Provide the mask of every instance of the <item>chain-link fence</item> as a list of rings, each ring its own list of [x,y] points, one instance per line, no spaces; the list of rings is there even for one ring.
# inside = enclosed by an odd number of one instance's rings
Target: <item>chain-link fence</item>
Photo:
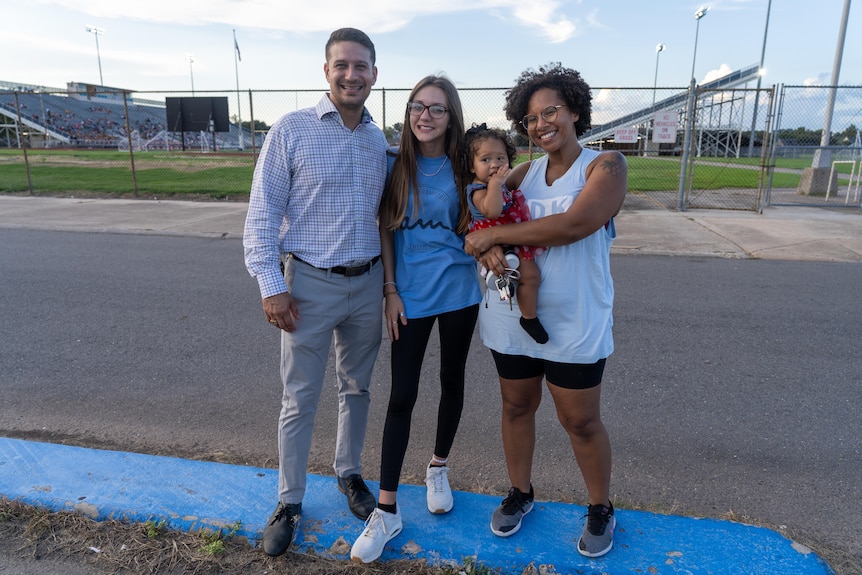
[[[690,126],[682,126],[689,131],[686,163],[681,178],[682,191],[677,205],[685,208],[721,208],[759,211],[764,205],[770,167],[768,163],[769,131],[773,93],[770,89],[757,90],[745,89],[698,89],[694,101]]]
[[[91,87],[77,92],[36,89],[0,90],[0,191],[42,193],[111,192],[119,195],[188,197],[192,193],[218,198],[247,196],[256,158],[268,127],[286,112],[315,105],[325,90],[281,90],[181,92],[123,92]],[[829,90],[790,86],[779,89],[740,89],[724,79],[697,88],[693,98],[689,87],[593,88],[592,128],[580,138],[585,147],[620,150],[629,161],[629,191],[625,206],[636,209],[659,208],[673,209],[712,208],[755,210],[797,191],[802,172],[819,146],[817,121],[829,96]],[[506,88],[460,88],[466,126],[481,122],[506,129],[512,128],[503,111]],[[409,89],[373,89],[366,105],[393,145],[398,145]],[[835,158],[854,157],[853,141],[847,142],[855,116],[842,111],[861,108],[862,90],[841,86],[836,115]],[[838,163],[836,183],[842,187],[832,191],[833,204],[844,200],[851,171],[849,163]],[[514,136],[525,157],[538,152],[524,136]],[[750,70],[747,76],[736,76],[738,82],[750,80]],[[792,129],[782,128],[782,124],[806,126]]]
[[[793,86],[783,85],[778,87],[779,102],[772,137],[774,143],[772,153],[776,176],[781,172],[790,171],[803,174],[801,184],[792,188],[773,184],[770,188],[770,205],[797,205],[838,208],[847,207],[859,207],[862,199],[862,137],[862,86]],[[827,111],[831,106],[832,112],[829,139],[822,138]],[[808,174],[820,171],[820,185],[812,185]]]

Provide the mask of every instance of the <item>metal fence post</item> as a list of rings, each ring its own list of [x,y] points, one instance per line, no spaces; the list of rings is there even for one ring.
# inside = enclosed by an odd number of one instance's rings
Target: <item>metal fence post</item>
[[[781,121],[784,103],[785,88],[783,84],[773,85],[773,95],[771,108],[774,116],[774,125],[769,136],[770,142],[770,157],[769,161],[772,168],[769,173],[765,203],[766,207],[770,206],[772,201],[772,190],[777,143],[778,143],[778,135],[781,129]]]
[[[385,86],[382,90],[382,128],[385,134],[386,120],[386,91]]]
[[[761,151],[761,161],[760,170],[758,178],[758,194],[755,209],[758,213],[762,213],[764,208],[767,204],[771,191],[772,174],[774,171],[774,158],[772,150],[772,139],[770,133],[772,129],[772,123],[775,111],[775,86],[773,85],[772,90],[767,92],[769,95],[769,103],[765,125],[763,133]],[[759,89],[757,93],[759,96]]]
[[[26,141],[22,140],[22,125],[18,92],[15,92],[15,98],[17,118],[17,127],[16,127],[18,143],[23,152],[25,163],[28,185],[29,194],[32,196],[33,192],[29,161],[26,148]]]
[[[128,93],[122,91],[123,97],[124,113],[125,117],[127,137],[129,149],[131,169],[133,181],[134,197],[138,198],[138,187],[137,183],[133,149],[128,107],[127,101]]]
[[[685,126],[681,165],[679,180],[677,211],[685,211],[685,194],[689,160],[691,143],[692,129],[695,113],[694,106],[696,94],[696,81],[692,78],[689,88],[689,94],[686,105],[686,116],[684,121]]]
[[[256,165],[257,154],[256,151],[256,127],[254,114],[253,101],[253,97],[251,89],[248,90],[250,113],[250,126],[251,142],[253,163]]]

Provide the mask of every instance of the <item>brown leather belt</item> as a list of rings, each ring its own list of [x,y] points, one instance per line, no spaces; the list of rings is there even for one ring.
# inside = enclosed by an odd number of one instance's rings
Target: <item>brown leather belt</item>
[[[303,260],[294,253],[290,253],[290,256],[294,259],[305,264],[318,269],[347,277],[352,277],[361,275],[367,273],[372,267],[376,263],[380,260],[380,255],[376,256],[363,265],[350,267],[344,266],[336,266],[329,268],[319,268]]]

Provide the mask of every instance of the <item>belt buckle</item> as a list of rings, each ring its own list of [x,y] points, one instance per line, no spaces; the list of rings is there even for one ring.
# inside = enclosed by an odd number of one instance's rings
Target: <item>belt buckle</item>
[[[361,275],[365,273],[370,267],[368,263],[361,266],[351,267],[345,267],[343,275],[346,277],[353,277]]]

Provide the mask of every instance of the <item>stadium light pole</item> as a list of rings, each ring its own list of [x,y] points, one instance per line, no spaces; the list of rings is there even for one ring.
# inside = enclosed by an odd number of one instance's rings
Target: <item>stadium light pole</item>
[[[653,122],[654,122],[657,80],[658,69],[659,65],[659,58],[660,54],[667,46],[663,43],[658,43],[655,49],[656,53],[656,58],[653,93],[652,98],[652,106]],[[644,145],[643,156],[647,157],[647,149],[649,145],[650,130],[651,122],[648,120],[647,125],[646,136]]]
[[[89,33],[94,34],[95,38],[96,45],[97,51],[97,57],[99,69],[100,79],[100,85],[104,86],[101,63],[100,54],[99,42],[98,37],[104,33],[104,29],[89,25],[84,28]]]
[[[695,76],[695,67],[697,48],[699,32],[699,23],[702,18],[708,13],[709,7],[702,7],[695,13],[696,25],[696,33],[694,45],[693,61],[692,66],[692,71],[691,76],[694,80]]]
[[[831,163],[831,151],[827,147],[830,141],[831,129],[837,86],[839,78],[850,8],[850,0],[845,0],[843,8],[836,49],[831,80],[831,87],[827,101],[823,130],[821,136],[820,148],[815,151],[812,163],[812,168],[829,168]]]
[[[697,83],[695,77],[695,67],[697,47],[699,32],[699,21],[708,13],[709,7],[702,7],[695,13],[696,25],[696,30],[691,77],[686,107],[686,112],[685,125],[679,182],[677,207],[678,211],[685,211],[685,190],[688,174],[688,164],[690,152],[692,132],[692,127],[695,121],[694,114],[694,106],[696,98],[696,89]]]
[[[748,155],[750,158],[753,154],[754,142],[756,134],[756,123],[758,114],[759,98],[759,94],[761,87],[762,76],[765,74],[764,65],[765,53],[767,40],[767,36],[772,0],[768,0],[765,26],[764,31],[761,55],[756,88],[752,121],[751,132],[749,140]]]
[[[191,83],[191,88],[192,96],[194,96],[194,81],[193,70],[194,56],[190,54],[186,54],[187,61],[189,62],[189,66]]]
[[[655,47],[656,53],[656,60],[654,80],[654,85],[652,102],[653,108],[655,105],[656,95],[657,81],[657,77],[659,65],[659,57],[661,52],[665,50],[666,44],[660,43]]]

